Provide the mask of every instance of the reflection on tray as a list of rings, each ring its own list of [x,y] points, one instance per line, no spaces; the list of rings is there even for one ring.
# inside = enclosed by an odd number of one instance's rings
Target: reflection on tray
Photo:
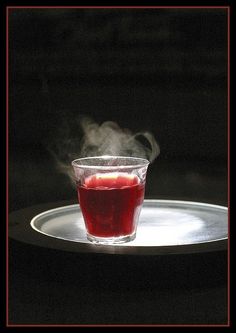
[[[191,244],[193,240],[196,240],[197,233],[204,225],[204,221],[199,217],[193,215],[189,213],[183,213],[176,210],[171,210],[159,208],[155,213],[155,218],[153,215],[153,210],[147,209],[144,214],[140,216],[140,223],[137,230],[137,235],[136,242],[142,241],[143,245],[149,246],[154,244],[159,246],[164,245]]]

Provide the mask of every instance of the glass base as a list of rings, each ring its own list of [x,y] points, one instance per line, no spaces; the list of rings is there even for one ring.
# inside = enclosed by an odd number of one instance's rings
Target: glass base
[[[87,239],[91,242],[95,244],[105,244],[103,245],[112,244],[120,244],[128,242],[134,240],[136,236],[136,233],[135,233],[131,235],[130,235],[115,237],[99,237],[88,234],[87,235]]]

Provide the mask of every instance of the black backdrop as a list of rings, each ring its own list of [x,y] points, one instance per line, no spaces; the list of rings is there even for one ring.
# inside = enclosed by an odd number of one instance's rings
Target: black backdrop
[[[161,154],[150,167],[147,180],[146,197],[195,200],[227,205],[227,9],[175,9],[171,8],[141,9],[35,9],[23,9],[11,8],[9,12],[9,184],[9,198],[10,210],[14,210],[43,202],[76,199],[75,191],[68,177],[58,171],[54,160],[47,148],[47,143],[57,140],[58,133],[81,114],[90,115],[98,124],[110,119],[116,122],[123,128],[128,128],[132,131],[147,130],[152,132],[160,145]]]

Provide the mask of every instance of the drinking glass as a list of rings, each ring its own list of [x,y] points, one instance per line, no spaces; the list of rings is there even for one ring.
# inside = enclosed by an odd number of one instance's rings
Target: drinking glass
[[[92,157],[80,158],[72,161],[77,187],[78,199],[84,220],[88,240],[97,244],[112,244],[128,242],[135,239],[138,221],[142,205],[144,199],[146,176],[149,161],[143,158],[119,156],[98,156]]]

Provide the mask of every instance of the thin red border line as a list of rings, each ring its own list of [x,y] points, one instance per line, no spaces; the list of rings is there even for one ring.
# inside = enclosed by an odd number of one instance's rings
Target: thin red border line
[[[78,325],[80,324],[61,324],[63,325],[57,324],[41,324],[43,325],[37,324],[25,324],[27,325],[21,324],[17,324],[13,325],[8,325],[8,327],[229,327],[229,325],[227,324],[198,324],[165,324],[136,324],[106,324],[87,324],[89,325],[84,324]]]
[[[228,74],[228,93],[227,98],[228,98],[227,102],[228,116],[228,322],[230,325],[230,6],[228,9],[228,62],[227,66]]]
[[[115,8],[122,8],[126,9],[137,8],[143,9],[166,8],[200,8],[227,9],[228,11],[228,104],[228,172],[228,206],[230,209],[230,184],[229,180],[230,174],[230,6],[152,6],[148,7],[142,6],[131,6],[127,7],[123,6],[106,6],[102,7],[96,6],[92,7],[86,6],[7,6],[6,9],[6,211],[7,215],[6,222],[7,225],[6,230],[6,276],[6,280],[8,283],[8,213],[8,155],[8,116],[9,106],[8,102],[9,90],[9,83],[8,70],[9,66],[8,59],[8,49],[9,45],[8,34],[8,9],[33,8],[37,8],[35,9],[44,8],[44,9],[51,8],[90,8],[94,9]],[[78,325],[62,325],[58,324],[44,325],[32,325],[28,324],[24,325],[19,324],[17,325],[10,325],[8,322],[8,284],[7,282],[6,291],[6,322],[8,327],[40,327],[38,326],[46,327],[50,326],[57,327],[66,326],[83,327],[87,326],[92,327],[96,326],[102,327],[111,326],[109,327],[117,326],[121,327],[126,326],[131,326],[138,327],[142,326],[169,327],[185,326],[190,327],[207,327],[226,327],[230,326],[230,310],[228,313],[228,324],[224,324],[220,325],[215,324],[203,325],[205,324],[193,325],[189,324],[177,325],[141,325]],[[230,255],[229,257],[230,247],[230,236],[228,242],[228,310],[230,306],[230,268],[229,263]],[[230,230],[230,220],[228,220],[228,233]]]
[[[8,137],[8,125],[9,121],[8,120],[9,102],[8,98],[9,94],[9,87],[8,68],[8,64],[9,66],[8,59],[8,48],[9,44],[8,37],[8,8],[6,8],[6,322],[8,325],[8,298],[9,294],[8,285],[8,264],[9,260],[8,253],[8,213],[9,209],[8,202],[8,194],[9,196],[8,189],[8,159],[9,155],[8,150],[8,146],[9,142]]]
[[[225,9],[230,7],[228,6],[147,6],[99,6],[8,6],[7,8],[11,9],[14,8],[14,9],[18,8],[18,9],[22,8],[41,9],[45,8],[45,9],[49,8],[50,9],[59,8],[64,9],[69,8],[73,8],[90,9],[88,8],[95,9],[108,9],[112,8],[116,9],[146,9],[165,8],[173,8],[173,9],[177,8],[190,9],[194,8],[201,9],[212,9],[210,8],[217,9]]]

